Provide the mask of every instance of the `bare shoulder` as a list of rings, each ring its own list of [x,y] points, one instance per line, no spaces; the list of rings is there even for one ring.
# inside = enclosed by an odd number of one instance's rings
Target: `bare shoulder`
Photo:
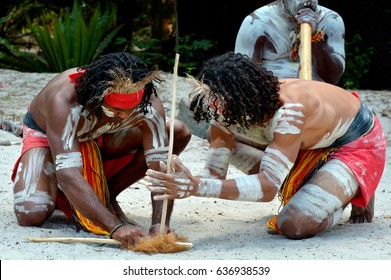
[[[48,109],[52,108],[52,107],[57,109],[54,109],[60,111],[64,109],[66,104],[74,105],[76,101],[76,95],[73,84],[69,78],[69,74],[76,72],[76,67],[65,71],[59,74],[52,79],[47,84],[40,92],[32,101],[30,105],[30,110],[35,119],[39,122],[43,120],[43,118],[47,116]]]
[[[297,79],[282,79],[280,94],[280,98],[283,103],[289,102],[290,103],[300,103],[309,108],[319,108],[318,106],[333,108],[337,111],[345,111],[349,114],[355,115],[360,107],[360,101],[351,92],[339,87],[328,83],[317,81],[308,81]]]

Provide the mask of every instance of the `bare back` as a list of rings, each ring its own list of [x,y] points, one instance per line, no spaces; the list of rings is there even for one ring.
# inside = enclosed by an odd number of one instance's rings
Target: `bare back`
[[[279,80],[284,84],[281,85],[280,98],[283,104],[290,103],[297,103],[303,105],[304,123],[302,131],[301,149],[309,149],[314,147],[327,134],[331,135],[333,131],[348,124],[353,120],[360,108],[360,102],[352,93],[333,85],[316,81],[308,81],[293,79],[283,79]],[[350,107],[345,105],[350,103]]]

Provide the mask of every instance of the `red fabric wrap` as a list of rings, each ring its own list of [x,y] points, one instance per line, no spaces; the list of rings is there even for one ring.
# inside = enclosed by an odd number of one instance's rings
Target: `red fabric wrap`
[[[375,122],[372,131],[366,135],[339,148],[331,155],[330,159],[336,158],[344,162],[351,169],[358,181],[361,192],[351,200],[351,203],[360,207],[366,207],[369,201],[372,197],[379,183],[383,173],[385,165],[386,153],[386,139],[384,135],[378,118],[374,115]]]

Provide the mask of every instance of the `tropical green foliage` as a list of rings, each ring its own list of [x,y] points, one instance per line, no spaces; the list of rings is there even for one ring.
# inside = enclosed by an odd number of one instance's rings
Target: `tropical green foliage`
[[[98,5],[87,24],[85,20],[79,3],[75,0],[71,13],[65,10],[64,14],[57,18],[53,18],[52,14],[46,14],[39,19],[28,20],[32,33],[50,66],[52,71],[56,72],[60,72],[72,67],[88,64],[102,53],[121,27],[119,26],[113,28],[116,18],[117,9],[114,5],[111,9],[107,9],[102,13],[100,5]]]
[[[179,44],[175,51],[181,55],[181,66],[185,68],[185,73],[193,74],[193,72],[197,72],[199,67],[206,58],[208,58],[210,52],[216,47],[217,43],[210,40],[204,39],[198,40],[194,38],[195,34],[191,35],[187,35],[179,38]],[[174,55],[171,59],[172,66],[174,62]]]
[[[163,65],[164,71],[171,71],[175,60],[175,53],[179,53],[180,57],[179,70],[180,74],[188,73],[191,74],[195,74],[192,72],[198,71],[198,68],[206,57],[211,53],[216,46],[216,43],[210,40],[205,39],[199,40],[195,39],[195,34],[179,37],[179,44],[169,53],[164,53],[157,51],[160,47],[161,42],[159,40],[145,36],[134,36],[129,51],[143,59],[146,63],[154,65]]]
[[[17,70],[21,71],[42,72],[48,71],[49,67],[46,61],[41,57],[33,53],[25,52],[21,51],[14,45],[9,41],[0,37],[0,68],[5,68]]]
[[[370,47],[363,49],[362,46],[363,37],[359,34],[355,34],[351,42],[346,42],[346,66],[345,71],[341,79],[340,83],[344,88],[349,89],[360,89],[360,82],[365,75],[368,74],[371,61],[375,53],[375,49],[372,47]]]

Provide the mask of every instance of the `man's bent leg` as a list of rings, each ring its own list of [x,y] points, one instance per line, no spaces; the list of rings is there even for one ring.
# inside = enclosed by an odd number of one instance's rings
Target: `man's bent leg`
[[[278,220],[278,225],[281,230],[288,238],[297,239],[307,238],[324,231],[335,225],[341,217],[344,208],[357,193],[359,188],[357,180],[351,170],[341,160],[333,159],[323,165],[323,166],[292,198],[287,204],[280,214]]]
[[[44,222],[52,213],[55,206],[55,200],[57,192],[57,182],[49,148],[33,148],[24,153],[19,164],[18,169],[14,183],[14,208],[18,223],[23,226],[41,226]]]

